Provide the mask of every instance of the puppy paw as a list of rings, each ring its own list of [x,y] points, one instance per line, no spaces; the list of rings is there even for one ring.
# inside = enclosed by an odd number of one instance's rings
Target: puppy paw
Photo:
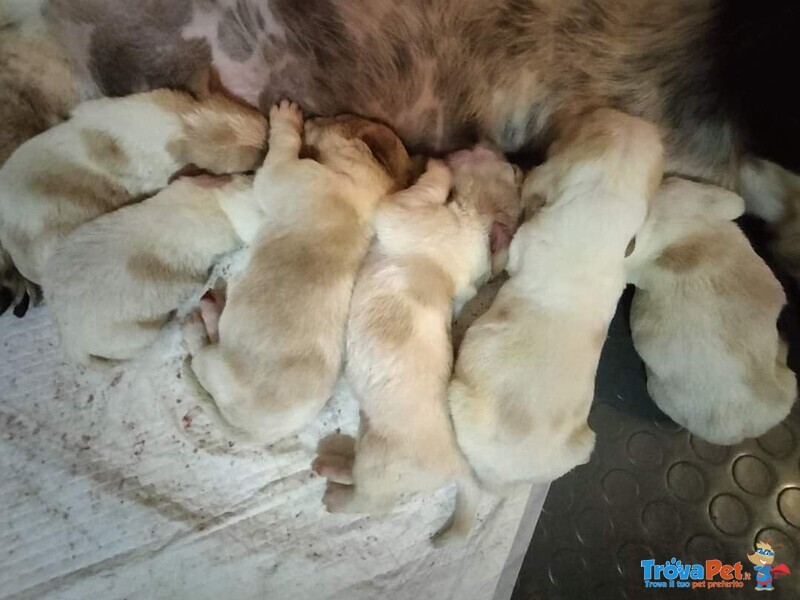
[[[452,172],[444,160],[436,159],[432,158],[428,160],[424,176],[433,183],[439,183],[449,188],[451,183]]]
[[[199,311],[204,324],[206,333],[210,343],[215,344],[219,342],[219,322],[226,298],[226,293],[224,288],[220,288],[211,290],[205,293],[200,301]]]
[[[24,317],[31,306],[36,306],[41,303],[42,294],[39,286],[27,280],[13,266],[6,269],[0,278],[0,315],[2,315],[12,308],[12,314],[18,318]]]
[[[288,100],[282,100],[280,103],[272,107],[270,111],[270,126],[274,128],[277,125],[283,124],[300,133],[303,128],[303,113],[297,104]]]
[[[347,485],[353,485],[353,467],[355,455],[355,439],[350,436],[339,434],[332,434],[320,440],[318,447],[318,455],[312,464],[312,470],[318,475],[326,478],[335,483]]]
[[[191,355],[195,355],[204,347],[211,343],[208,334],[200,309],[196,309],[186,316],[181,324],[181,330],[183,341]]]
[[[353,474],[353,459],[332,454],[318,456],[313,462],[311,467],[313,472],[322,477],[326,478],[331,482],[346,485],[351,485],[354,483]]]
[[[322,501],[328,512],[333,513],[349,512],[349,508],[354,495],[354,487],[350,485],[345,485],[333,482],[328,482]]]

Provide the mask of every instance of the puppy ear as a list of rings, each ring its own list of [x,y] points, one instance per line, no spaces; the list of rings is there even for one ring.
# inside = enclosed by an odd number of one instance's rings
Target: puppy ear
[[[367,145],[373,155],[397,183],[399,189],[407,187],[413,168],[413,164],[403,144],[397,135],[386,126],[378,123],[371,123],[360,133],[359,138]]]
[[[703,205],[703,212],[719,218],[731,221],[740,217],[745,212],[745,204],[743,198],[735,193],[716,186],[707,185],[705,192],[699,200]]]

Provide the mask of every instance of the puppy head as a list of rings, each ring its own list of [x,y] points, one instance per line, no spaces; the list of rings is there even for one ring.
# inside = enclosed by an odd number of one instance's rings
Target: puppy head
[[[744,200],[735,193],[713,185],[699,183],[677,177],[670,177],[665,179],[651,204],[648,217],[629,248],[629,264],[645,262],[655,259],[662,254],[664,250],[723,222],[734,220],[744,213]]]
[[[447,157],[447,163],[452,172],[453,182],[454,200],[464,211],[477,213],[486,225],[492,257],[492,271],[494,276],[504,269],[508,258],[508,248],[518,225],[521,212],[520,189],[523,176],[521,170],[507,161],[500,152],[481,142],[472,149],[455,152]]]
[[[319,118],[307,121],[305,125],[305,141],[307,148],[306,152],[324,164],[355,177],[367,170],[381,179],[387,187],[386,193],[406,188],[414,168],[413,164],[401,140],[389,127],[377,122],[350,115],[329,118]]]

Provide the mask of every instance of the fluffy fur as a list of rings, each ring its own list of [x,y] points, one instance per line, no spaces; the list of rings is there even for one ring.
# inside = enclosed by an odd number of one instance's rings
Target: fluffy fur
[[[576,124],[575,131],[554,145],[551,157],[528,178],[523,189],[523,201],[545,206],[520,228],[511,244],[508,268],[510,279],[501,289],[491,308],[468,329],[457,359],[449,393],[449,404],[458,442],[483,486],[496,490],[518,482],[553,480],[590,458],[595,436],[586,423],[594,391],[595,373],[608,326],[624,286],[624,255],[628,244],[645,219],[649,200],[662,174],[662,148],[658,132],[648,123],[614,111],[600,110]]]
[[[328,399],[340,371],[346,319],[354,280],[372,237],[372,218],[376,205],[385,195],[405,186],[411,162],[397,136],[384,126],[351,116],[308,122],[304,140],[319,161],[299,158],[302,142],[302,116],[297,107],[284,103],[272,111],[269,153],[255,180],[255,197],[268,218],[250,248],[246,269],[231,281],[226,305],[219,319],[219,343],[197,347],[193,341],[191,368],[200,384],[212,397],[221,416],[239,438],[268,443],[291,434],[310,422]]]
[[[48,130],[22,145],[0,169],[0,240],[22,275],[34,283],[41,283],[44,266],[60,240],[79,225],[157,191],[165,186],[173,173],[190,163],[213,172],[245,171],[253,168],[261,158],[267,123],[260,114],[229,101],[215,97],[205,100],[196,100],[182,92],[159,90],[126,98],[94,100],[78,105],[69,120]],[[205,146],[220,143],[238,148],[238,153],[210,154]]]
[[[786,417],[797,395],[795,375],[786,367],[786,345],[779,340],[776,322],[786,299],[782,288],[765,263],[759,258],[737,226],[730,222],[744,212],[744,202],[737,194],[715,187],[675,178],[665,182],[655,200],[647,221],[637,236],[635,250],[627,261],[628,279],[637,286],[631,312],[631,328],[636,349],[647,365],[648,389],[656,404],[670,417],[696,435],[714,444],[733,444],[764,433]]]
[[[450,330],[454,306],[457,311],[491,274],[491,250],[500,251],[504,245],[498,237],[497,222],[516,224],[520,210],[518,172],[501,157],[483,146],[450,157],[454,172],[454,199],[447,204],[451,176],[446,166],[433,162],[415,186],[395,196],[380,208],[375,219],[376,239],[355,286],[347,332],[346,376],[361,404],[361,426],[353,465],[341,460],[341,455],[317,457],[314,470],[333,481],[324,499],[329,510],[374,513],[388,510],[406,493],[434,490],[454,480],[459,482],[459,496],[450,534],[468,535],[475,515],[476,488],[470,469],[456,445],[446,405],[446,391],[453,363]]]
[[[63,121],[77,102],[80,95],[71,66],[62,48],[52,37],[41,16],[41,2],[34,0],[4,0],[0,5],[0,124],[0,168],[21,143]],[[37,297],[37,289],[24,279],[14,267],[11,257],[3,248],[0,235],[0,315],[13,306],[15,315],[22,316],[26,313],[30,302]]]
[[[799,170],[797,92],[786,86],[786,74],[793,72],[800,10],[794,2],[766,3],[749,0],[443,0],[399,2],[392,0],[310,0],[301,5],[292,0],[151,0],[135,3],[124,0],[50,0],[46,17],[81,89],[109,95],[123,95],[166,86],[185,86],[196,70],[214,64],[225,86],[248,103],[266,109],[283,96],[295,98],[312,114],[331,115],[347,112],[385,121],[415,150],[447,151],[486,136],[506,151],[544,149],[574,115],[599,107],[612,107],[655,122],[664,130],[668,171],[733,188],[744,152],[778,159]]]
[[[740,149],[759,137],[753,114],[778,105],[782,110],[782,127],[792,126],[797,96],[784,85],[785,73],[792,71],[793,32],[800,23],[800,11],[790,4],[760,6],[748,0],[438,0],[402,2],[391,0],[315,0],[299,5],[291,0],[228,0],[224,1],[156,0],[138,4],[117,0],[51,0],[50,18],[78,66],[88,64],[95,84],[107,94],[126,94],[158,85],[182,85],[191,69],[213,62],[226,86],[249,103],[266,107],[283,97],[296,97],[307,111],[327,115],[349,112],[383,120],[396,129],[407,143],[424,150],[452,150],[484,135],[508,151],[531,145],[545,147],[571,115],[598,107],[615,107],[663,126],[670,170],[733,185]]]
[[[179,179],[154,197],[103,216],[80,227],[59,243],[46,268],[43,281],[47,302],[58,323],[64,348],[74,358],[85,362],[90,357],[126,359],[136,356],[156,339],[162,326],[179,307],[201,291],[216,260],[252,240],[262,219],[252,193],[252,176],[239,176],[219,178],[205,177]]]

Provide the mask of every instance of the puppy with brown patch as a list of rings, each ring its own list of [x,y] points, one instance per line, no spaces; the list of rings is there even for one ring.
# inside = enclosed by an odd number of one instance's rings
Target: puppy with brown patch
[[[57,245],[53,255],[46,265],[43,282],[47,302],[59,326],[64,348],[73,358],[85,362],[91,357],[114,359],[131,359],[153,342],[174,311],[202,291],[212,268],[219,258],[252,241],[263,216],[252,194],[252,176],[237,175],[220,177],[203,176],[179,179],[152,198],[100,217],[78,228]]]
[[[80,225],[164,188],[172,174],[191,163],[212,172],[221,173],[251,170],[259,162],[266,133],[266,121],[259,113],[216,95],[200,101],[183,92],[159,90],[123,98],[94,100],[78,105],[69,120],[46,131],[19,147],[0,170],[0,240],[21,274],[34,283],[41,283],[45,266],[60,240]]]
[[[349,116],[307,122],[305,142],[317,160],[300,159],[303,125],[302,115],[296,106],[285,102],[272,110],[269,152],[255,179],[254,194],[264,213],[269,215],[248,251],[247,267],[229,283],[227,302],[218,322],[218,343],[212,344],[195,326],[201,323],[197,319],[187,322],[186,339],[192,353],[190,365],[199,383],[211,396],[220,416],[238,438],[267,444],[294,433],[313,420],[330,395],[340,372],[345,328],[353,284],[371,239],[373,214],[380,199],[405,186],[412,163],[398,137],[384,125]]]
[[[480,481],[486,487],[495,491],[519,482],[550,481],[589,459],[596,437],[586,423],[594,393],[595,374],[607,329],[625,284],[624,258],[627,246],[644,221],[649,201],[662,175],[662,147],[658,130],[644,121],[614,111],[600,110],[583,119],[578,129],[556,141],[551,157],[530,175],[523,188],[523,202],[545,205],[519,229],[509,249],[508,279],[489,310],[468,329],[460,349],[449,390],[449,404],[458,443]]]
[[[56,41],[41,15],[43,0],[3,0],[0,4],[0,124],[0,167],[23,142],[57,124],[63,122],[82,96],[87,96],[87,90],[80,90],[64,48]],[[2,236],[0,236],[0,315],[13,306],[14,315],[21,317],[27,312],[30,302],[38,299],[38,289],[23,278],[14,267],[12,259],[2,246]]]
[[[347,334],[346,375],[361,405],[361,430],[355,446],[354,464],[346,464],[338,454],[317,457],[313,469],[332,480],[324,501],[330,511],[378,513],[387,511],[406,493],[432,491],[456,480],[459,485],[459,496],[449,535],[463,538],[470,532],[479,495],[470,469],[457,446],[447,410],[446,391],[451,372],[453,351],[449,333],[454,312],[473,296],[492,271],[492,255],[506,248],[520,213],[520,178],[517,170],[499,154],[483,146],[453,154],[448,160],[453,170],[454,198],[447,203],[451,176],[446,166],[433,160],[417,184],[383,204],[376,215],[376,239],[354,288]]]
[[[634,346],[647,365],[648,390],[654,401],[670,417],[696,435],[715,444],[734,444],[765,433],[787,416],[797,396],[796,378],[786,365],[786,345],[779,339],[776,322],[786,301],[783,288],[737,226],[730,221],[744,213],[744,200],[730,191],[673,177],[663,184],[654,202],[648,219],[636,237],[636,249],[626,262],[629,281],[637,286],[631,310],[631,324]]]

